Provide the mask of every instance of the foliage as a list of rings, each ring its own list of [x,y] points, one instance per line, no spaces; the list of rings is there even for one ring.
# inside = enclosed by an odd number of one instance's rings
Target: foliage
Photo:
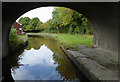
[[[36,30],[44,32],[53,33],[63,33],[78,34],[93,34],[92,26],[88,20],[88,19],[84,17],[81,13],[79,13],[76,11],[72,10],[68,8],[62,7],[55,7],[52,13],[52,16],[53,18],[44,23],[43,23],[36,17],[32,19],[31,19],[28,17],[24,17],[24,18],[22,17],[19,21],[20,25],[21,23],[23,27],[23,31],[36,31]]]
[[[17,35],[16,31],[17,33],[16,29],[12,28],[11,29],[9,35],[9,41],[15,44],[18,44],[16,43],[17,41]]]
[[[10,51],[13,52],[15,52],[13,51],[17,48],[15,47],[18,46],[17,39],[17,35],[16,31],[17,33],[16,29],[12,28],[11,29],[9,35],[9,41]]]
[[[73,30],[73,25],[71,24],[69,29],[69,33],[72,34],[73,34],[74,28]]]
[[[28,39],[26,35],[17,35],[16,31],[17,33],[16,29],[12,28],[11,29],[9,35],[9,42],[10,52],[13,53],[17,50],[15,49],[18,49],[20,45],[24,45],[27,40]]]
[[[40,25],[43,23],[36,17],[31,19],[28,17],[26,17],[22,18],[24,17],[20,18],[18,22],[21,24],[22,24],[23,30],[24,31],[30,31],[41,30]]]
[[[52,18],[53,17],[50,22],[48,26],[46,26],[50,28],[45,32],[59,33],[63,33],[78,34],[93,34],[92,28],[90,27],[92,27],[90,23],[87,19],[88,18],[86,18],[81,14],[76,11],[72,10],[68,8],[61,7],[57,7],[53,10],[52,14]],[[45,27],[44,29],[46,30]]]
[[[46,22],[40,25],[40,27],[38,27],[42,30],[45,29],[49,29],[50,27],[51,19]]]
[[[21,25],[22,23],[23,31],[25,31],[26,27],[31,19],[28,17],[23,17],[25,18],[21,17],[18,21]]]

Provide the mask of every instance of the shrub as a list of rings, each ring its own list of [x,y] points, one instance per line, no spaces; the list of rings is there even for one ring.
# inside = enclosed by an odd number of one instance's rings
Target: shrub
[[[16,29],[11,28],[9,35],[9,41],[15,44],[17,44],[17,35],[16,31],[17,33]]]

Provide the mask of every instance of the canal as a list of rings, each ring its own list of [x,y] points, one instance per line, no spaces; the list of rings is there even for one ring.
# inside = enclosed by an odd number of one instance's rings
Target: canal
[[[43,36],[29,36],[28,43],[28,45],[22,49],[18,51],[6,60],[7,61],[2,63],[4,63],[8,66],[2,66],[5,67],[3,71],[5,71],[7,72],[3,72],[4,76],[5,79],[9,79],[12,78],[14,80],[73,80],[78,81],[83,80],[87,81],[87,80],[84,76],[80,74],[80,72],[73,63],[69,59],[64,52],[63,52],[58,43],[53,37],[49,36],[41,35]],[[7,71],[6,70],[7,67]],[[7,65],[8,64],[10,65]],[[7,74],[8,73],[10,74]]]

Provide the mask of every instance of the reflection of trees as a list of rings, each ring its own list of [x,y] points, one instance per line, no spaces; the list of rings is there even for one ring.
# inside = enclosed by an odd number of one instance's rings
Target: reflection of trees
[[[19,61],[21,58],[18,56],[21,55],[24,52],[24,49],[25,47],[20,50],[18,52],[10,56],[11,56],[4,60],[4,61],[2,61],[2,64],[4,64],[2,65],[2,75],[4,77],[2,82],[14,82],[12,75],[11,75],[11,70],[14,72],[15,72],[15,69],[19,68],[21,65]],[[12,69],[10,70],[10,69]]]
[[[56,64],[57,62],[58,64],[58,65],[56,69],[61,75],[63,80],[75,80],[77,77],[69,63],[68,64],[69,60],[67,63],[65,56],[64,58],[64,55],[61,55],[57,53],[56,52],[53,56],[53,58]]]
[[[73,80],[77,78],[77,77],[68,61],[66,60],[66,56],[65,55],[62,51],[60,47],[57,43],[57,41],[53,38],[52,38],[49,36],[38,36],[40,37],[36,36],[38,37],[29,37],[28,45],[26,49],[29,50],[32,48],[36,49],[40,49],[40,47],[44,44],[51,50],[54,52],[53,56],[53,60],[54,60],[56,64],[58,64],[58,67],[57,65],[56,70],[61,74],[61,79],[66,80]],[[12,63],[12,67],[19,68],[20,64],[18,61],[20,60],[20,57],[18,57],[22,52],[23,54],[24,49],[20,52],[16,54],[18,55],[15,55],[13,60]]]
[[[28,41],[29,44],[27,48],[25,49],[30,50],[32,48],[36,49],[40,49],[40,47],[44,44],[50,49],[54,52],[56,52],[56,49],[59,53],[60,52],[60,48],[58,48],[58,46],[56,45],[58,45],[56,40],[53,38],[49,36],[36,36],[34,37],[29,37],[29,43]]]
[[[74,74],[73,70],[68,62],[65,58],[65,55],[62,51],[60,47],[55,39],[49,36],[38,36],[40,37],[36,36],[38,37],[29,37],[29,44],[27,48],[27,50],[32,49],[30,48],[38,49],[44,44],[51,50],[54,52],[53,59],[58,65],[56,69],[61,75],[63,80],[74,80],[76,77],[75,72]]]
[[[28,46],[26,49],[26,50],[30,50],[32,48],[37,49],[41,48],[39,47],[43,45],[40,40],[40,38],[36,37],[29,37]]]
[[[23,50],[27,47],[25,47],[23,48],[13,55],[12,54],[11,61],[11,65],[13,72],[15,68],[16,69],[20,67],[18,66],[22,66],[22,64],[20,64],[19,60],[21,60],[21,57],[18,57],[25,51]]]

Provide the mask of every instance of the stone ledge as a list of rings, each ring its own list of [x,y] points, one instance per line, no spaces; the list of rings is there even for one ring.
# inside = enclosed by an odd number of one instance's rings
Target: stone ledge
[[[80,70],[81,70],[82,73],[90,80],[118,80],[118,75],[117,71],[110,70],[103,66],[97,62],[91,59],[85,55],[82,54],[75,51],[67,50],[66,52],[68,57],[73,61],[78,68]]]

